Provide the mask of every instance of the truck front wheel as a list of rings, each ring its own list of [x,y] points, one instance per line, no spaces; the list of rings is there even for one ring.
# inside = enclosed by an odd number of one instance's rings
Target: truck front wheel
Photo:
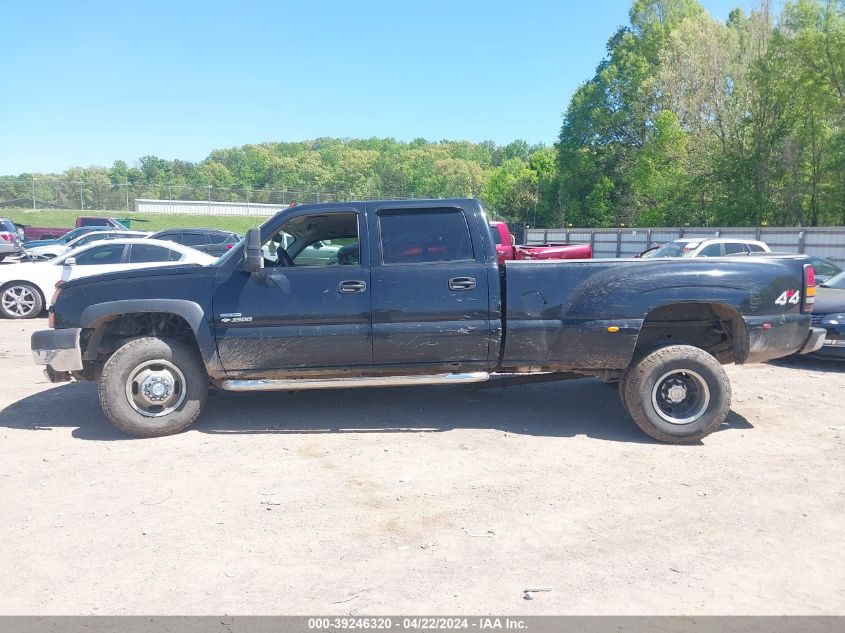
[[[688,444],[696,442],[718,429],[728,414],[731,398],[730,382],[720,363],[711,355],[700,348],[684,345],[675,345],[660,348],[640,358],[627,370],[621,383],[622,400],[635,422],[646,434],[660,441],[676,444]]]
[[[188,428],[200,413],[208,394],[208,377],[197,353],[181,343],[167,339],[147,337],[131,340],[115,351],[105,364],[97,386],[102,409],[113,423],[126,433],[140,437],[154,437],[178,433]]]

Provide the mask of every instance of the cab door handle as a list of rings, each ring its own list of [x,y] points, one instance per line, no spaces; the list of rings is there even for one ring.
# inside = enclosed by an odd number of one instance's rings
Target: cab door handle
[[[338,283],[338,291],[343,294],[354,293],[363,293],[366,289],[366,282],[362,280],[345,280]]]
[[[457,291],[458,290],[470,290],[476,288],[476,279],[472,277],[456,277],[449,280],[449,289]]]

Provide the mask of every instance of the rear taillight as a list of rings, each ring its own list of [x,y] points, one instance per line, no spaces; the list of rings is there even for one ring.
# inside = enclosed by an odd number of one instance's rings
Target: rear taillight
[[[12,234],[7,232],[0,232],[0,239],[1,239],[8,242],[12,242],[14,238]]]
[[[816,277],[814,269],[811,264],[804,264],[804,299],[802,311],[807,313],[812,312],[815,300],[816,288]]]

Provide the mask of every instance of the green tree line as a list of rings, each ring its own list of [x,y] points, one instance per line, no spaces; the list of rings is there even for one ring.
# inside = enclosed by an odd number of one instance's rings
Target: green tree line
[[[619,29],[609,40],[607,57],[600,63],[594,76],[577,90],[565,114],[558,144],[558,183],[566,223],[591,226],[764,225],[800,225],[845,224],[845,2],[841,0],[802,0],[786,3],[776,16],[767,1],[747,15],[735,8],[725,23],[714,20],[695,0],[635,0],[630,11],[630,24]]]
[[[492,142],[322,138],[300,142],[274,142],[216,150],[199,163],[145,156],[132,166],[118,159],[111,167],[70,168],[61,174],[24,174],[0,177],[0,200],[33,198],[68,208],[125,209],[134,197],[264,202],[303,202],[381,197],[480,197],[494,216],[535,226],[845,225],[845,0],[788,0],[777,12],[767,0],[748,14],[735,8],[725,23],[714,19],[694,0],[634,0],[628,22],[609,38],[606,55],[593,76],[579,87],[568,104],[556,146],[532,145],[520,139],[502,146]]]
[[[138,198],[192,199],[262,203],[309,202],[368,198],[481,197],[496,216],[536,225],[542,196],[556,176],[556,154],[554,148],[518,140],[503,146],[490,141],[475,143],[460,141],[429,142],[421,138],[407,143],[390,138],[352,139],[323,138],[304,142],[273,142],[213,151],[207,158],[197,163],[144,156],[133,167],[118,159],[111,167],[70,168],[61,174],[24,174],[0,177],[0,200],[18,199],[42,201],[68,208],[126,209],[127,200]]]

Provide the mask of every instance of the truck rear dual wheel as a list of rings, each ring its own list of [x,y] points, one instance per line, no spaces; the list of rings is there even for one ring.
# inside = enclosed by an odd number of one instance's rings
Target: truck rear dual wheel
[[[129,341],[113,353],[104,366],[98,385],[98,393],[103,410],[113,423],[126,433],[140,437],[154,437],[175,434],[187,429],[200,413],[208,395],[208,377],[198,354],[183,344],[173,340],[150,337],[145,337]]]
[[[728,378],[720,363],[711,355],[700,348],[684,345],[674,345],[657,349],[639,358],[623,375],[619,382],[620,393],[623,403],[636,423],[645,433],[659,441],[676,444],[689,444],[697,442],[719,428],[726,418],[730,408],[731,390]]]

